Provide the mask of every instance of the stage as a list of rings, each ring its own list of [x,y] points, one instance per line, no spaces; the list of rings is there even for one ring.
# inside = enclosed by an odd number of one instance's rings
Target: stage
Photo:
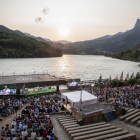
[[[68,82],[67,79],[59,77],[57,77],[47,74],[33,74],[31,75],[20,75],[4,76],[0,76],[0,85],[16,85],[18,87],[23,87],[24,83],[27,87],[30,86],[35,86],[39,85],[37,86],[46,85],[51,85],[62,84],[66,84]]]
[[[71,108],[72,110],[72,116],[76,119],[78,120],[81,119],[83,120],[83,124],[87,124],[101,121],[104,121],[105,119],[104,115],[107,114],[109,114],[107,113],[114,110],[114,106],[111,104],[104,105],[104,102],[100,102],[98,103],[92,104],[84,106],[83,105],[81,110],[79,110],[80,108],[73,107]],[[119,115],[122,113],[122,109],[120,108],[116,110],[116,114]]]

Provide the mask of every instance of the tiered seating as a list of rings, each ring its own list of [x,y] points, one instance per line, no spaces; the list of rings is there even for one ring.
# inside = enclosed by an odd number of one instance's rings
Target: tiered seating
[[[132,133],[131,135],[127,135],[130,133],[127,131],[122,130],[122,128],[118,128],[115,126],[111,126],[111,124],[108,124],[104,122],[91,124],[87,125],[80,126],[75,119],[70,116],[60,116],[56,118],[58,119],[58,120],[64,128],[68,134],[71,138],[71,139],[76,140],[102,140],[111,138],[115,138],[112,140],[115,140],[117,138],[124,140],[122,139],[128,139],[132,137],[135,139],[136,137],[136,135]]]
[[[138,109],[130,109],[128,110],[126,115],[120,117],[120,120],[125,120],[125,122],[131,122],[132,124],[137,123],[139,124],[140,118],[140,110]],[[124,107],[123,109],[125,109]]]
[[[135,110],[121,117],[120,116],[120,120],[124,120],[125,118],[129,117],[134,114],[138,112],[139,110],[140,109],[135,109]]]
[[[123,136],[121,135],[125,136],[124,135],[129,133],[129,132],[125,130],[123,131],[118,132],[105,135],[92,138],[88,139],[85,140],[101,140],[108,139],[113,137],[113,139],[116,139],[114,137],[119,136]]]
[[[129,133],[131,134],[127,134],[125,135],[116,137],[108,139],[106,140],[136,140],[136,135],[133,133]]]

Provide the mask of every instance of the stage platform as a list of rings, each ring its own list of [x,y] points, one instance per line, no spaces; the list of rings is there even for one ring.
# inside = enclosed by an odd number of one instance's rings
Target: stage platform
[[[41,85],[45,84],[43,85],[51,85],[62,84],[66,84],[68,82],[67,79],[63,78],[56,77],[48,74],[34,74],[30,75],[20,75],[4,76],[0,76],[0,85],[13,85],[15,84],[17,86],[22,87],[24,83],[27,86]]]
[[[105,119],[104,115],[107,114],[109,113],[107,112],[113,111],[115,109],[113,105],[111,104],[104,105],[104,102],[100,102],[95,104],[83,106],[81,111],[80,109],[79,111],[79,108],[74,107],[70,108],[72,109],[72,116],[76,119],[78,120],[81,119],[83,120],[83,124],[87,124],[101,121],[105,120]],[[116,110],[116,114],[119,115],[122,113],[122,109],[120,108]]]
[[[110,111],[114,110],[114,106],[111,104],[104,105],[104,102],[101,102],[97,103],[89,105],[83,106],[82,104],[83,108],[82,106],[82,111],[78,112],[79,115],[83,118],[87,116],[87,115],[84,114],[88,114],[88,116],[92,116],[92,112],[95,112],[99,110],[102,110],[102,113],[106,113]],[[76,113],[78,111],[76,110],[80,108],[74,108],[76,107],[72,108],[72,111],[73,109]]]

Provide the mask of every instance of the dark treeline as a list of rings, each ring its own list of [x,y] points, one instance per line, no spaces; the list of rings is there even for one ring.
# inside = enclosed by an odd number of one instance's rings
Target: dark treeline
[[[140,62],[140,43],[139,45],[133,48],[134,49],[129,49],[125,51],[123,51],[120,53],[112,55],[110,55],[111,57],[119,59],[132,61],[139,62]]]
[[[58,57],[62,56],[62,52],[60,50],[53,47],[51,45],[44,42],[40,42],[32,38],[28,37],[23,37],[15,34],[9,33],[7,33],[0,31],[0,58],[35,58],[52,57]]]

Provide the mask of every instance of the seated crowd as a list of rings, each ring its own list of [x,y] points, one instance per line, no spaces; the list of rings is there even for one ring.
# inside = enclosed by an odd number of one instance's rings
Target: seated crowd
[[[110,87],[100,88],[96,87],[92,90],[89,92],[92,94],[96,96],[97,96],[99,101],[105,101],[111,98],[113,99],[113,104],[117,104],[118,106],[131,107],[135,107],[140,109],[140,85],[135,84],[135,85],[132,86],[132,85],[120,87],[119,88],[115,87]]]
[[[0,99],[0,114],[11,114],[11,112],[17,109],[18,109],[23,106],[23,104],[27,102],[28,99],[26,98],[17,99],[14,97],[9,97],[11,98]]]
[[[60,109],[61,105],[60,98],[60,94],[54,94],[52,95],[44,95],[37,98],[31,97],[30,96],[31,101],[30,105],[27,105],[22,111],[11,124],[6,124],[4,128],[4,126],[2,126],[1,131],[1,136],[0,140],[30,140],[28,139],[34,140],[38,139],[40,140],[44,139],[45,140],[54,140],[58,138],[54,135],[54,129],[50,118],[49,115],[52,112],[58,112]]]

